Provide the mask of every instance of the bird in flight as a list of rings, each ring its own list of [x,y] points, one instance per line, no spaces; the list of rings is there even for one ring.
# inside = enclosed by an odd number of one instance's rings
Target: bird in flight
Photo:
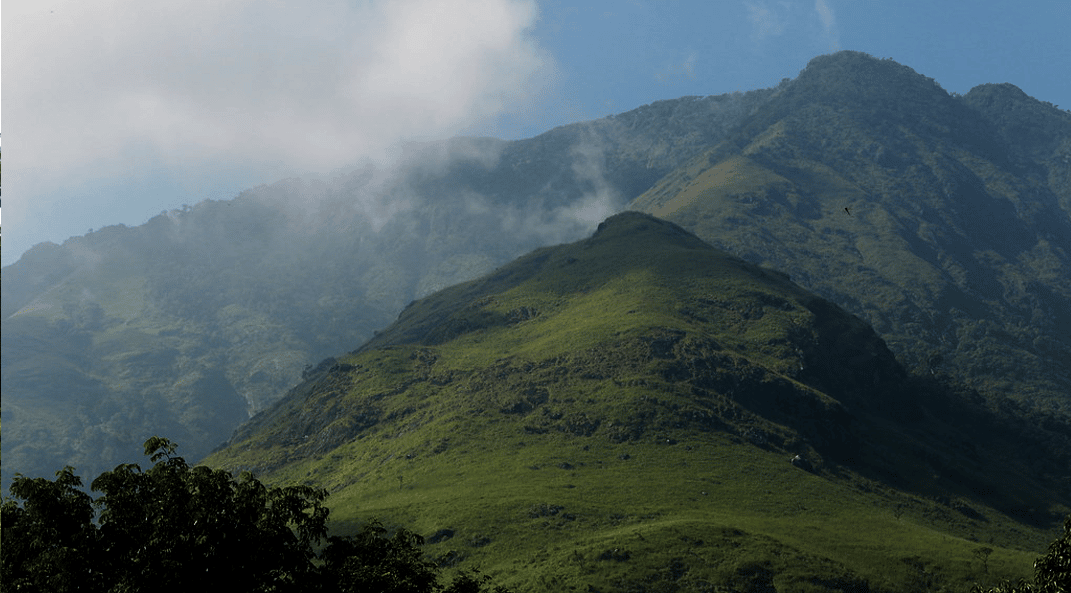
[[[848,215],[851,215],[850,209],[849,207],[845,207],[844,210]]]

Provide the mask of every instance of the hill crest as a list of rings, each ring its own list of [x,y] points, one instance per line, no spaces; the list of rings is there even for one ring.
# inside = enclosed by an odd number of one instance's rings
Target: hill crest
[[[313,483],[333,490],[340,530],[373,512],[436,535],[432,553],[480,559],[481,565],[535,589],[534,575],[567,575],[570,582],[601,587],[655,577],[621,553],[615,564],[588,571],[565,556],[596,558],[606,546],[623,550],[620,529],[627,527],[680,556],[682,532],[693,542],[730,526],[757,525],[739,517],[791,511],[806,523],[801,508],[836,499],[841,510],[864,504],[870,514],[891,504],[945,518],[954,533],[982,530],[1012,549],[1025,543],[1008,528],[1009,512],[1025,522],[1054,520],[1049,511],[1026,510],[1042,501],[1062,500],[1015,461],[993,459],[990,452],[1020,438],[984,419],[976,405],[907,376],[877,335],[857,318],[792,284],[787,277],[716,250],[672,223],[629,211],[607,219],[589,239],[537,250],[478,279],[444,289],[410,304],[393,324],[355,352],[324,361],[281,401],[242,426],[227,445],[205,461],[212,466],[260,471],[271,481]],[[782,526],[738,537],[786,546],[792,560],[770,565],[769,578],[845,579],[862,584],[861,567],[840,552],[788,537]],[[743,579],[717,569],[724,562],[680,560],[680,571],[696,578]],[[851,520],[854,525],[881,524],[884,510]],[[509,566],[518,555],[544,554],[529,567]],[[1051,450],[1034,441],[1035,461],[1051,463]],[[703,543],[686,543],[693,550],[726,558]],[[729,505],[712,515],[705,501],[718,499]],[[888,575],[905,570],[877,562]],[[845,537],[865,548],[858,533]],[[682,493],[664,500],[662,489]]]
[[[1071,114],[1027,97],[1010,85],[983,86],[962,97],[950,95],[930,80],[901,65],[852,51],[819,57],[743,122],[733,139],[690,160],[631,203],[630,207],[674,221],[716,246],[764,266],[790,271],[798,283],[846,308],[872,325],[907,366],[921,372],[946,372],[993,396],[1012,394],[1039,406],[1066,409],[1071,382],[1059,369],[1071,354],[1071,308],[1071,255],[1061,246],[1071,242]]]
[[[859,412],[895,409],[910,415],[910,403],[881,401],[899,390],[907,377],[879,337],[863,323],[835,306],[796,287],[785,275],[764,269],[717,250],[676,225],[641,213],[627,212],[608,218],[591,237],[574,243],[539,249],[480,278],[445,289],[410,304],[391,325],[338,364],[394,349],[436,349],[435,365],[463,373],[500,361],[527,360],[535,364],[586,356],[579,353],[611,351],[632,361],[662,360],[658,373],[667,381],[695,381],[720,390],[738,391],[744,406],[752,405],[792,425],[791,414],[775,403],[789,397],[832,412],[828,431],[839,432],[845,406]],[[311,384],[322,379],[312,375],[306,388],[298,388],[290,397],[306,397]],[[240,433],[249,436],[253,426],[264,426],[265,419],[256,419]],[[710,366],[713,359],[723,360],[725,370]],[[330,364],[320,366],[320,371],[341,368]],[[617,373],[592,372],[607,379]]]

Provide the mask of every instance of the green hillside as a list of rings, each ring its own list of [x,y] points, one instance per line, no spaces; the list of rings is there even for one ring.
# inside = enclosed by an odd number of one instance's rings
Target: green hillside
[[[913,591],[1025,576],[1069,506],[1066,452],[1071,428],[1054,420],[1051,431],[993,418],[967,394],[907,376],[878,336],[859,320],[791,283],[786,277],[715,250],[677,226],[635,212],[609,218],[590,239],[533,252],[477,280],[448,288],[410,304],[393,324],[356,352],[320,363],[285,399],[242,426],[231,441],[204,462],[215,467],[253,470],[275,483],[308,483],[328,487],[336,531],[346,531],[374,516],[428,536],[428,551],[448,566],[479,567],[516,590],[674,591],[685,590]],[[978,548],[995,549],[983,566]],[[789,463],[796,454],[807,461],[807,469]]]
[[[4,460],[1,487],[15,471],[42,476],[69,463],[92,475],[126,461],[147,437],[163,433],[183,444],[190,459],[199,459],[228,437],[239,423],[278,400],[318,361],[364,343],[414,299],[479,275],[535,248],[578,239],[604,218],[627,207],[666,217],[739,258],[790,274],[792,280],[867,321],[909,370],[976,388],[996,406],[1006,395],[1035,410],[1066,415],[1071,382],[1071,115],[1005,84],[982,85],[964,96],[948,95],[936,82],[898,64],[849,51],[816,58],[793,80],[748,93],[658,101],[615,116],[564,126],[521,141],[470,138],[410,145],[392,171],[361,165],[318,179],[290,179],[250,189],[232,200],[209,201],[164,213],[137,227],[110,226],[55,244],[40,244],[2,272]]]
[[[39,244],[3,271],[3,350],[4,488],[14,472],[44,476],[69,463],[92,476],[127,461],[151,435],[164,434],[184,444],[191,459],[201,458],[229,436],[241,421],[283,396],[310,364],[363,343],[415,298],[478,275],[539,246],[577,239],[681,162],[723,138],[742,116],[771,94],[770,90],[751,93],[664,101],[613,117],[556,128],[531,139],[508,142],[485,138],[466,138],[408,146],[392,170],[359,165],[322,180],[289,179],[251,189],[231,200],[205,202],[160,214],[139,227],[111,226],[57,244]]]
[[[1068,410],[1071,387],[1071,218],[1071,114],[1027,96],[1012,85],[982,85],[963,97],[947,94],[936,82],[899,64],[851,51],[815,58],[804,71],[743,121],[731,138],[671,172],[629,206],[677,222],[705,240],[747,260],[787,272],[793,280],[853,312],[871,324],[901,360],[916,371],[950,375],[993,397],[1011,396],[1041,408]]]

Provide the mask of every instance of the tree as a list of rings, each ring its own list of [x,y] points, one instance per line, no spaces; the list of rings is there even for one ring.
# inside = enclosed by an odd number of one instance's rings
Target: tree
[[[137,464],[123,464],[93,480],[90,488],[102,494],[95,500],[81,490],[82,482],[69,466],[56,474],[56,480],[16,476],[10,488],[12,499],[3,501],[0,591],[50,592],[86,591],[116,593],[190,591],[220,585],[234,591],[286,593],[290,591],[337,592],[373,590],[396,593],[481,593],[488,580],[462,574],[447,588],[438,583],[438,567],[421,554],[422,537],[402,528],[391,534],[377,521],[370,521],[357,535],[327,538],[326,490],[305,486],[267,487],[247,472],[234,479],[228,472],[200,466],[192,467],[175,454],[176,444],[155,436],[145,442],[145,453],[154,465],[145,472]],[[325,538],[327,542],[319,556],[315,552]]]
[[[187,591],[218,578],[241,573],[248,591],[297,591],[297,583],[307,582],[312,571],[313,545],[326,536],[327,509],[322,504],[328,493],[304,485],[269,489],[247,472],[236,480],[227,472],[200,466],[191,468],[183,458],[174,456],[175,444],[156,436],[145,443],[145,453],[155,465],[146,472],[134,464],[121,465],[92,481],[91,488],[102,493],[95,503],[100,509],[99,530],[105,570],[119,589],[137,591],[162,590]]]
[[[1062,535],[1050,544],[1046,555],[1038,558],[1034,565],[1034,583],[1028,583],[1021,580],[1016,585],[1006,581],[994,587],[986,589],[976,586],[971,589],[972,593],[1064,593],[1071,592],[1071,515],[1065,518],[1063,526],[1064,530]]]
[[[983,567],[983,572],[988,574],[988,558],[994,550],[992,548],[983,546],[976,548],[974,552],[975,556],[981,560]]]
[[[468,572],[462,572],[458,574],[448,587],[443,590],[443,593],[482,593],[485,591],[484,586],[489,587],[488,593],[510,593],[509,590],[501,586],[491,586],[491,578],[487,575],[482,575],[478,569],[473,569]]]
[[[235,589],[249,591],[296,591],[315,579],[313,546],[326,536],[327,509],[322,505],[327,492],[306,486],[268,488],[247,473],[235,480],[225,471],[189,466],[183,458],[174,455],[176,445],[156,436],[145,443],[145,453],[155,465],[145,472],[137,464],[123,464],[93,480],[91,488],[102,493],[95,501],[80,489],[82,482],[69,467],[57,473],[56,481],[16,476],[10,489],[14,499],[5,501],[2,508],[2,588],[23,591],[187,591],[240,574],[243,580]],[[100,511],[94,522],[94,506]]]
[[[54,482],[43,478],[30,479],[17,475],[10,488],[11,496],[25,501],[21,506],[10,500],[5,500],[0,508],[2,567],[0,571],[0,590],[55,592],[94,590],[101,575],[95,570],[93,558],[99,537],[91,522],[94,514],[90,497],[80,489],[82,482],[69,466],[56,473]]]
[[[1035,582],[1036,590],[1040,593],[1066,593],[1071,591],[1071,514],[1064,521],[1064,532],[1061,537],[1051,543],[1045,556],[1038,559],[1035,563]]]
[[[437,590],[437,568],[435,564],[423,558],[419,548],[423,543],[423,537],[404,529],[398,529],[393,536],[387,536],[387,530],[377,521],[372,521],[364,526],[357,535],[345,537],[331,537],[323,555],[324,565],[324,590],[343,592],[379,591],[385,593],[419,593]]]

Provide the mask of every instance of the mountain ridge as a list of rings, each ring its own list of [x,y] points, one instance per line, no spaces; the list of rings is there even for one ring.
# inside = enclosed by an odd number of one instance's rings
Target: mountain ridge
[[[411,146],[397,172],[356,167],[325,180],[286,180],[249,190],[232,200],[204,203],[163,214],[136,228],[108,227],[58,246],[40,245],[3,270],[5,481],[13,469],[44,476],[69,462],[92,474],[111,468],[153,434],[164,433],[187,446],[191,460],[207,454],[239,421],[273,403],[319,361],[364,343],[414,299],[492,269],[536,247],[577,239],[624,205],[652,212],[635,194],[703,203],[709,187],[680,188],[701,174],[721,192],[752,200],[747,209],[723,202],[722,227],[698,228],[710,215],[660,213],[742,259],[776,269],[869,322],[912,372],[969,381],[989,398],[1011,393],[1034,406],[1063,410],[1071,378],[1066,303],[1071,301],[1065,212],[1071,211],[1067,114],[1000,85],[953,97],[908,67],[849,52],[818,58],[794,80],[751,93],[660,101],[604,119],[557,128],[531,139],[509,142],[472,138]],[[855,121],[876,95],[897,117]],[[924,196],[915,202],[871,208],[872,197],[896,193]],[[1003,218],[995,225],[979,215],[979,196]],[[855,100],[850,110],[837,108],[838,84]],[[1044,143],[1014,133],[1020,129],[1046,129]],[[785,119],[782,99],[796,101],[799,118]],[[810,91],[821,91],[822,102],[807,109]],[[911,128],[915,114],[926,121],[921,133]],[[973,134],[963,147],[954,140],[959,132]],[[49,400],[66,402],[59,414]],[[912,108],[896,107],[905,94]],[[985,154],[1006,155],[990,163]]]
[[[477,561],[503,582],[527,590],[573,586],[617,590],[641,581],[737,585],[766,582],[779,588],[811,583],[812,590],[843,590],[910,590],[915,568],[901,558],[924,552],[947,586],[973,571],[926,548],[937,516],[947,535],[993,538],[1004,556],[1032,545],[1033,522],[1054,523],[1071,501],[1054,490],[1069,478],[1034,473],[1029,461],[1060,467],[1059,450],[1071,443],[1071,425],[1043,444],[985,418],[986,411],[944,388],[910,379],[874,331],[830,302],[802,290],[782,275],[716,250],[674,224],[638,212],[611,216],[589,239],[537,250],[478,279],[444,289],[409,305],[393,324],[353,353],[324,361],[281,401],[244,425],[205,463],[234,470],[253,470],[279,483],[312,483],[330,488],[341,531],[373,513],[436,535],[431,553],[465,566]],[[867,536],[833,532],[845,516],[825,506],[829,496],[866,507],[852,524],[909,530],[911,544],[863,543]],[[789,509],[815,542],[844,537],[853,546],[878,548],[863,563],[849,552],[797,539],[790,521],[757,518]],[[910,528],[885,524],[896,507],[914,516]],[[748,551],[728,552],[717,541],[731,531]],[[810,522],[811,507],[820,508],[825,528]],[[653,543],[624,540],[622,526]],[[680,498],[657,494],[682,488]]]
[[[229,436],[238,422],[278,398],[301,379],[302,369],[366,340],[415,297],[482,273],[537,246],[575,239],[684,157],[726,133],[738,114],[770,93],[760,90],[749,94],[660,102],[630,115],[564,126],[527,140],[511,142],[474,138],[410,145],[394,171],[358,166],[327,180],[289,179],[247,190],[232,200],[206,202],[166,212],[137,227],[111,226],[58,244],[39,244],[3,271],[5,464],[4,485],[13,466],[27,474],[49,474],[54,466],[73,464],[93,474],[136,459],[128,455],[150,436],[163,432],[188,446],[190,459],[200,458]],[[40,398],[68,399],[75,392],[75,414],[55,414]],[[115,272],[108,276],[94,275],[101,263]]]
[[[1066,407],[1070,390],[1071,346],[1068,342],[1071,260],[1064,246],[1071,243],[1071,208],[1067,199],[1069,160],[1062,155],[1071,139],[1071,115],[1003,87],[980,87],[962,98],[946,94],[936,83],[896,63],[850,52],[820,57],[747,121],[733,139],[683,165],[629,206],[676,221],[716,245],[760,264],[788,271],[805,286],[861,315],[889,340],[896,354],[918,370],[948,372],[987,393],[1015,393],[1042,406]],[[1030,136],[1008,136],[1023,121],[1046,122],[1053,139],[1027,145]],[[1030,361],[1030,371],[1016,373],[997,359]],[[967,358],[979,359],[976,343],[985,342],[982,357],[991,357],[988,371]],[[1006,113],[1004,125],[994,116],[995,112]],[[928,360],[946,361],[931,370]],[[1011,107],[975,108],[986,103]]]

